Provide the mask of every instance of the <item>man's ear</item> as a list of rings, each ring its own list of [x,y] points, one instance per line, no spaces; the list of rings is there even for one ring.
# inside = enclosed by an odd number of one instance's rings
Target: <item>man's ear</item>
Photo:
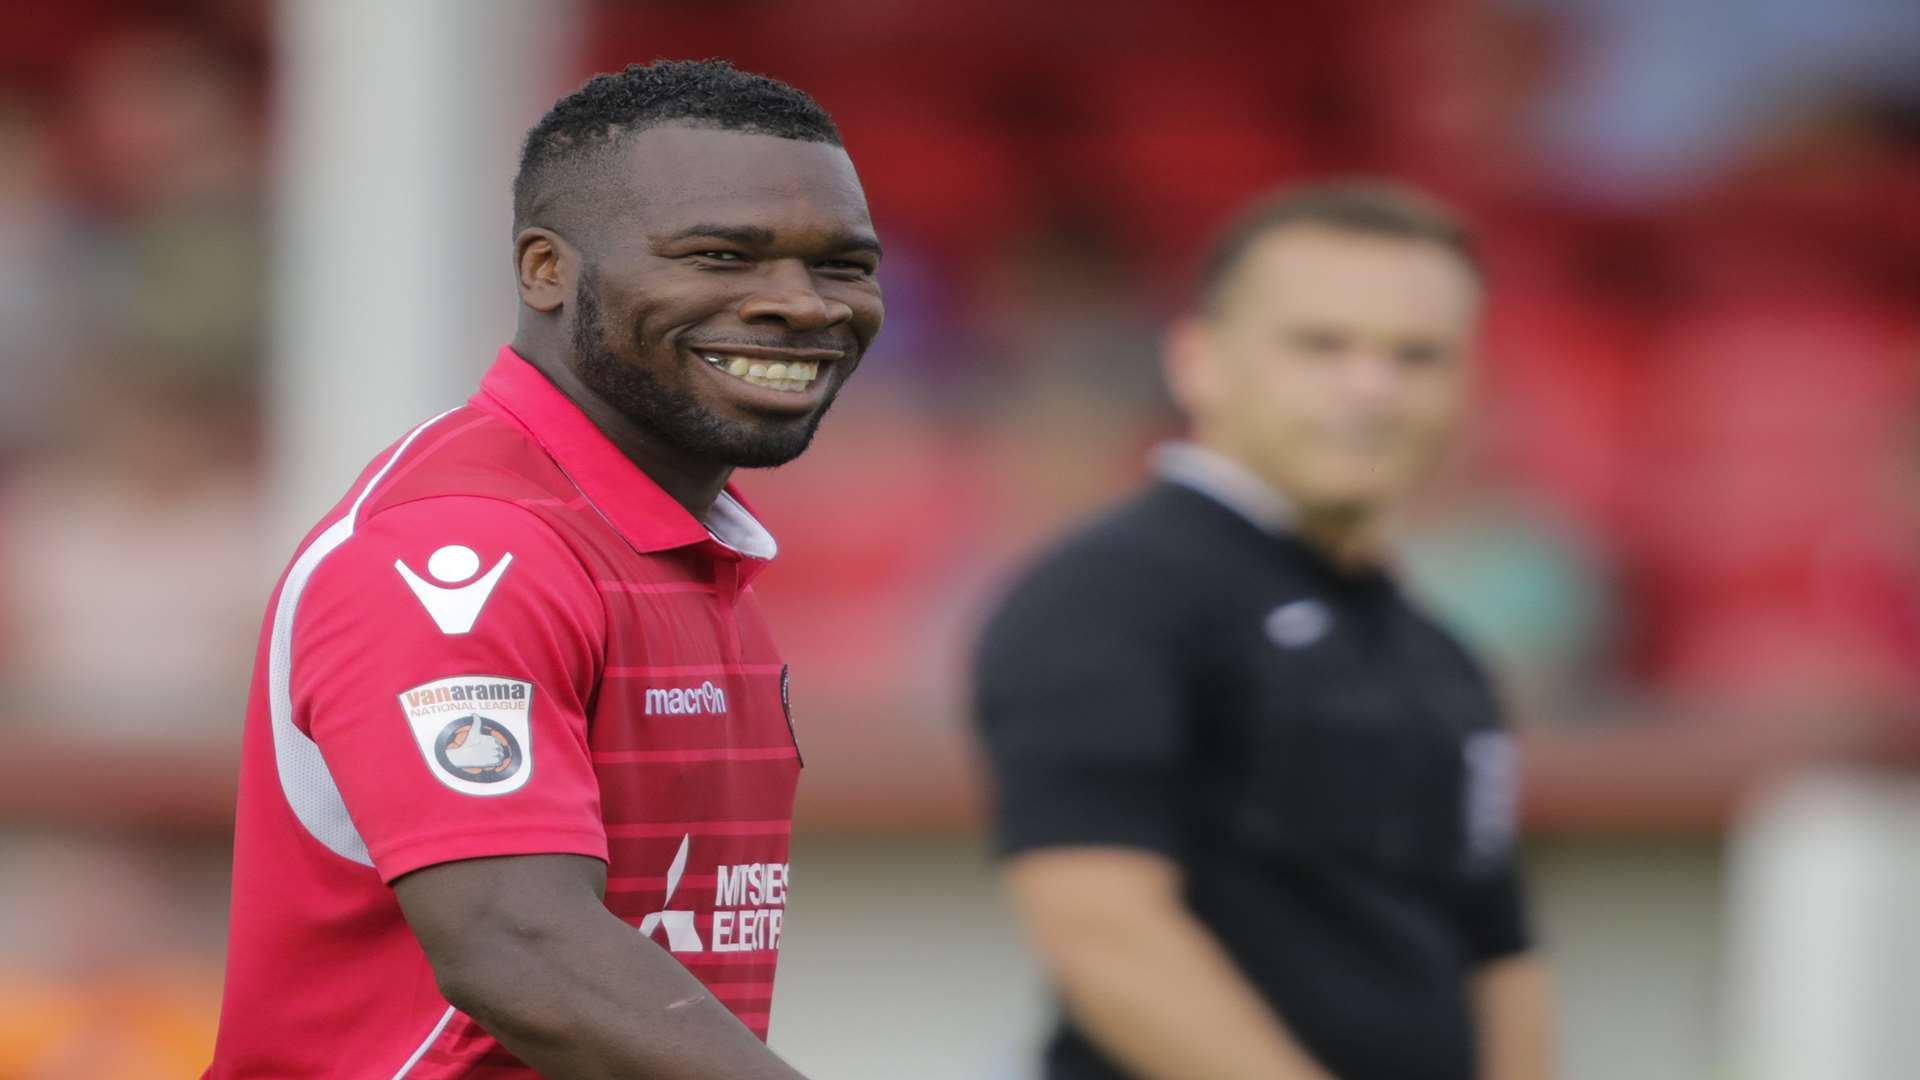
[[[1215,331],[1211,323],[1202,316],[1188,315],[1177,319],[1169,325],[1163,337],[1162,358],[1163,373],[1172,399],[1184,414],[1191,418],[1211,413],[1211,406],[1225,391],[1220,372],[1214,359],[1211,337]]]
[[[555,233],[542,227],[531,227],[520,232],[515,239],[515,259],[517,286],[522,302],[535,311],[551,313],[567,302],[574,287],[578,262],[577,253]]]

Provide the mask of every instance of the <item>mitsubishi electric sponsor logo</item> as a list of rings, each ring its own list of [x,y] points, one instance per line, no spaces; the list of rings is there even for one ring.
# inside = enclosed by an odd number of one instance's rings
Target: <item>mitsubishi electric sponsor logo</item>
[[[698,929],[696,912],[690,909],[670,909],[686,870],[691,849],[691,834],[686,834],[668,870],[662,910],[646,915],[637,929],[641,935],[658,940],[655,935],[664,930],[669,951],[679,953],[713,952],[718,953],[773,951],[780,948],[790,871],[788,863],[723,864],[716,868],[714,906],[709,944]]]
[[[667,946],[670,952],[703,952],[705,947],[696,925],[696,913],[691,909],[671,910],[665,905],[671,905],[687,864],[690,849],[691,835],[686,833],[668,872],[662,910],[646,915],[638,929],[641,935],[652,938],[657,931],[664,929],[667,935]]]
[[[644,692],[644,715],[716,715],[728,713],[726,693],[708,680],[696,687],[686,688],[650,688]]]
[[[777,950],[780,945],[790,865],[783,863],[754,863],[719,866],[716,877],[716,893],[712,935],[712,951],[717,953]]]

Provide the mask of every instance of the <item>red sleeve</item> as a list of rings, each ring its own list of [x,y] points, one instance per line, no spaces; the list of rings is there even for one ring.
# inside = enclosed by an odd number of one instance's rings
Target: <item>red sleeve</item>
[[[608,857],[597,783],[590,756],[586,715],[604,655],[604,609],[595,586],[573,551],[537,516],[509,503],[480,497],[446,496],[402,504],[368,518],[317,567],[301,598],[293,632],[291,685],[294,722],[315,741],[383,881],[435,863],[487,856],[553,853]]]

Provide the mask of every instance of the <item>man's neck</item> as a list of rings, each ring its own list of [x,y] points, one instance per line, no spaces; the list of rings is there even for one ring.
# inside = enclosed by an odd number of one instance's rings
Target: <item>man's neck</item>
[[[511,345],[515,352],[543,375],[588,418],[615,447],[698,520],[704,522],[731,475],[733,467],[695,458],[664,442],[605,401],[584,384],[564,360],[565,353],[548,345],[520,336]]]
[[[1379,514],[1371,512],[1359,514],[1322,511],[1318,513],[1302,509],[1295,527],[1301,539],[1343,570],[1357,572],[1377,567],[1385,558],[1385,531]]]
[[[1284,485],[1267,476],[1256,466],[1229,450],[1201,439],[1195,439],[1191,445],[1229,464],[1248,482],[1257,482],[1271,498],[1273,505],[1284,508],[1287,530],[1343,569],[1357,571],[1376,566],[1384,559],[1386,548],[1385,514],[1377,507],[1351,508],[1322,506],[1301,500]]]

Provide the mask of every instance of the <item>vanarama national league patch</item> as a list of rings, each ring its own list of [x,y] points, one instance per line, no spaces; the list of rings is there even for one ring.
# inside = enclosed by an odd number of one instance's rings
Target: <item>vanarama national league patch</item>
[[[530,717],[534,687],[528,682],[481,674],[444,678],[401,692],[399,701],[428,768],[442,783],[464,794],[484,796],[508,794],[524,786],[533,769]]]

